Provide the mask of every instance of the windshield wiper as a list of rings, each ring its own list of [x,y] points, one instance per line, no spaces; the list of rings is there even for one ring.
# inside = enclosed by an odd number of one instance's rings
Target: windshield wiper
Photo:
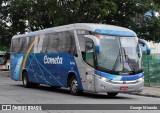
[[[119,50],[119,54],[117,56],[116,60],[112,69],[112,71],[115,70],[118,64],[118,60],[120,57],[120,62],[122,62],[121,59],[120,48]]]
[[[126,53],[124,47],[123,49],[125,57],[125,59],[129,60],[128,61],[128,64],[131,70],[135,72],[136,71],[133,67],[131,63],[131,61],[129,57]]]

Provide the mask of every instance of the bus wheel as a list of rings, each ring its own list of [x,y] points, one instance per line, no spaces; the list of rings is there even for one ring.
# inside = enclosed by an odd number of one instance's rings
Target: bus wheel
[[[117,95],[119,93],[107,93],[109,97],[110,96],[113,97]]]
[[[27,88],[31,86],[31,85],[28,80],[28,76],[27,72],[24,72],[23,75],[22,79],[23,85],[26,89]]]
[[[69,85],[71,94],[76,95],[77,95],[81,92],[80,91],[78,88],[78,82],[75,76],[73,76],[70,81],[70,84]]]

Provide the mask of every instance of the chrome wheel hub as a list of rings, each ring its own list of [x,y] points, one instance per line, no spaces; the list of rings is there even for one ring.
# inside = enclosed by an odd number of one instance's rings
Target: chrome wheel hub
[[[74,92],[78,91],[77,90],[78,85],[77,80],[73,80],[72,83],[72,91]]]

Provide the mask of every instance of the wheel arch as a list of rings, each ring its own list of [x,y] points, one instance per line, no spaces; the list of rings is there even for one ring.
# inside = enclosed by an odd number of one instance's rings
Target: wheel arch
[[[75,72],[73,71],[69,71],[67,78],[67,87],[69,87],[69,84],[72,77],[75,76],[77,78],[78,84],[79,87],[77,87],[81,90],[83,90],[80,76]]]
[[[28,70],[24,69],[22,70],[21,79],[22,81],[23,77],[24,72],[28,72],[26,71]]]

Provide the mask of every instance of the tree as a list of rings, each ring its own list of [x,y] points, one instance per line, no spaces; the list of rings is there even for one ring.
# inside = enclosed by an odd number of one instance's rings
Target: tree
[[[0,50],[3,50],[4,48],[8,48],[10,44],[10,37],[12,36],[11,31],[11,30],[8,25],[7,22],[7,14],[8,16],[7,8],[5,4],[6,1],[7,3],[7,0],[1,0],[0,3],[0,27],[1,25],[0,30]]]
[[[160,31],[159,33],[160,29],[160,16],[156,16],[155,13],[155,12],[160,13],[160,1],[158,0],[154,0],[154,2],[149,6],[148,13],[150,13],[150,16],[145,17],[143,22],[138,26],[136,30],[138,34],[139,37],[142,38],[143,38],[149,41],[160,42]]]
[[[137,32],[139,37],[142,38],[146,39],[147,40],[156,42],[160,42],[160,31],[159,33],[160,29],[160,19],[156,17],[152,17],[143,22],[141,26]]]
[[[144,33],[143,29],[147,29],[147,33],[148,31],[150,33],[148,34],[153,36],[153,30],[149,28],[152,27],[156,25],[156,22],[159,22],[159,20],[153,19],[144,22],[140,24],[136,24],[134,20],[135,16],[137,13],[143,15],[144,15],[145,12],[150,10],[154,10],[158,11],[159,9],[159,0],[103,0],[2,0],[1,4],[1,8],[0,12],[1,18],[0,22],[3,26],[1,31],[5,31],[4,32],[0,34],[6,42],[6,43],[10,43],[10,40],[12,36],[18,34],[42,29],[52,27],[68,24],[75,23],[101,23],[117,25],[129,28],[137,32],[139,37],[144,38],[148,40],[155,40],[159,38],[151,38],[151,36],[146,36],[142,34]],[[148,24],[150,23],[155,23],[153,24]],[[9,22],[9,26],[7,25]],[[147,24],[145,23],[150,22]],[[159,27],[155,27],[158,28],[159,30]],[[146,26],[149,25],[149,27]]]
[[[34,30],[43,29],[49,27],[57,26],[66,24],[82,22],[88,22],[86,23],[97,22],[95,23],[101,22],[101,20],[108,15],[110,11],[113,12],[117,9],[115,9],[115,4],[110,0],[98,0],[100,1],[94,0],[56,0],[45,0],[47,1],[41,0],[14,0],[10,2],[9,6],[9,10],[10,14],[9,17],[12,24],[12,28],[16,27],[20,28],[19,30],[23,32],[21,28],[25,28],[26,21],[29,22],[29,26],[26,26],[26,27],[30,27],[34,32]]]
[[[105,17],[111,12],[115,12],[116,10],[116,6],[114,2],[111,1],[113,0],[77,0],[73,1],[67,0],[60,0],[58,4],[59,4],[59,9],[63,9],[58,11],[60,11],[60,14],[64,15],[63,19],[64,18],[62,23],[64,24],[75,23],[103,23],[103,20],[105,20]]]

